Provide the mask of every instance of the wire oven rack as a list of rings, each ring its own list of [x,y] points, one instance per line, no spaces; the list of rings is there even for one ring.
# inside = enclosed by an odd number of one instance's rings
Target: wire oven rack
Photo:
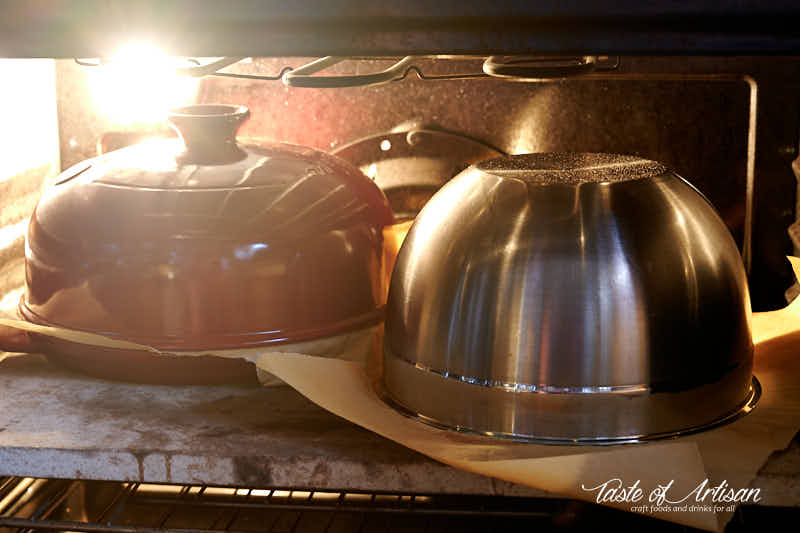
[[[197,485],[177,485],[6,477],[0,479],[0,532],[62,531],[134,533],[279,532],[314,533],[396,531],[408,532],[530,530],[559,531],[622,529],[674,532],[697,531],[682,526],[574,500],[452,495],[432,495],[299,489],[262,489]],[[774,520],[794,522],[800,511],[793,509],[772,509],[767,516],[764,508],[741,508],[726,531],[744,531],[757,524],[762,529]]]
[[[519,81],[538,81],[560,79],[594,73],[613,71],[620,65],[618,56],[491,56],[486,58],[473,56],[408,56],[393,60],[391,66],[382,70],[366,73],[336,74],[323,74],[326,70],[340,63],[387,59],[374,57],[348,57],[326,56],[312,61],[295,68],[285,65],[276,73],[248,73],[226,72],[222,70],[248,58],[238,57],[225,57],[203,62],[195,58],[184,58],[184,65],[173,67],[176,74],[194,77],[213,76],[271,81],[280,81],[289,87],[324,88],[362,87],[402,81],[414,74],[419,80],[459,80],[479,78],[513,79]],[[435,58],[470,60],[480,59],[482,67],[479,71],[427,74],[418,62]],[[109,63],[106,58],[88,60],[76,58],[74,62],[85,67],[100,67]]]

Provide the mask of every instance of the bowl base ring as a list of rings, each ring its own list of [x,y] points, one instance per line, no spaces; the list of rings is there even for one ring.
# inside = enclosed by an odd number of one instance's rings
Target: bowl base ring
[[[407,408],[395,400],[386,389],[383,383],[378,381],[375,386],[375,391],[383,402],[402,415],[438,429],[516,442],[550,445],[563,445],[601,446],[642,443],[676,438],[695,434],[729,424],[741,418],[751,412],[756,406],[762,395],[762,386],[754,374],[751,379],[751,385],[748,396],[738,408],[708,423],[668,432],[651,434],[632,435],[610,438],[578,438],[572,439],[552,438],[530,435],[523,435],[508,433],[483,431],[461,426],[452,426]]]

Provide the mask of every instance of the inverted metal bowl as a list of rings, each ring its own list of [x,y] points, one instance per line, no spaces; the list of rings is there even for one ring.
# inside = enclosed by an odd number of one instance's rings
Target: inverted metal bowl
[[[702,194],[662,164],[634,157],[602,154],[531,154],[493,159],[470,167],[442,188],[421,211],[400,251],[390,287],[384,351],[384,387],[391,403],[431,424],[497,436],[557,443],[613,443],[665,437],[701,430],[733,419],[750,410],[758,397],[758,386],[752,375],[753,348],[747,282],[740,254],[725,224]]]

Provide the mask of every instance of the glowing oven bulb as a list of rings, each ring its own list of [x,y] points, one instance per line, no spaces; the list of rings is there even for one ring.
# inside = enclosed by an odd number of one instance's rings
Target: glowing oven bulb
[[[195,97],[199,79],[179,75],[174,71],[178,60],[169,56],[153,45],[142,43],[125,46],[103,66],[88,69],[90,87],[96,103],[101,113],[114,125],[125,126],[161,122],[171,108],[192,103]]]

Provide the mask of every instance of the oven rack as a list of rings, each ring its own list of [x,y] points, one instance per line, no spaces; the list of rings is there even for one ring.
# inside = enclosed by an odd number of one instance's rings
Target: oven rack
[[[106,482],[8,477],[0,479],[0,533],[25,532],[33,530],[123,533],[279,532],[310,532],[445,531],[534,530],[581,530],[589,526],[599,531],[608,527],[659,532],[692,532],[697,530],[651,518],[574,500],[471,496],[445,496],[404,493],[294,489],[262,489],[200,485],[146,484],[135,482]],[[797,520],[800,510],[742,507],[726,530],[732,532],[745,530],[756,524],[764,526],[765,517]]]
[[[328,56],[319,58],[297,67],[286,65],[280,68],[277,73],[254,73],[224,72],[223,70],[247,59],[243,57],[223,57],[204,62],[196,58],[183,59],[184,64],[173,68],[178,75],[194,77],[214,76],[267,81],[281,81],[287,87],[328,88],[362,87],[402,81],[414,74],[418,80],[460,80],[480,78],[507,79],[517,81],[547,81],[612,71],[619,67],[619,57],[591,55],[581,56],[529,56],[407,56],[397,59],[387,68],[367,73],[350,73],[322,74],[328,69],[345,62],[371,62],[388,60],[382,57],[356,57]],[[427,59],[467,60],[473,62],[471,71],[467,72],[426,74],[426,69],[417,63]],[[75,62],[84,67],[100,67],[112,62],[105,58],[90,60],[76,58]],[[479,60],[480,70],[475,69],[475,60]]]

